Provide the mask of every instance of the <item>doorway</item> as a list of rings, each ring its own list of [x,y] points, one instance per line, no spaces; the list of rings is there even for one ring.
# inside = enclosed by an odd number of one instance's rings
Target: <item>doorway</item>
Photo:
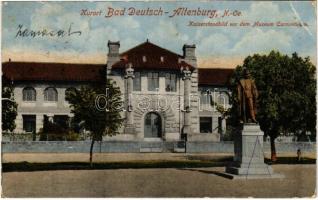
[[[144,137],[147,138],[161,138],[162,136],[162,124],[161,117],[156,113],[150,112],[152,113],[147,113],[145,116],[144,133]]]

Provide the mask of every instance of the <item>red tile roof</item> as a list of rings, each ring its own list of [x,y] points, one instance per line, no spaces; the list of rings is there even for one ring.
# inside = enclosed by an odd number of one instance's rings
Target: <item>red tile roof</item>
[[[132,63],[134,69],[159,69],[176,70],[180,70],[181,67],[188,67],[191,69],[195,68],[184,61],[179,63],[179,59],[184,57],[180,55],[158,46],[148,41],[147,41],[127,51],[120,54],[121,60],[113,65],[112,68],[116,69],[117,68],[125,68],[127,63]]]
[[[234,69],[222,69],[218,68],[210,69],[204,69],[200,68],[202,69],[198,69],[198,81],[199,85],[224,86],[230,85],[229,84],[229,82],[232,75],[234,71]]]
[[[42,63],[20,62],[6,62],[2,64],[2,69],[4,76],[11,80],[16,81],[79,81],[85,81],[94,82],[102,80],[102,76],[100,72],[105,68],[105,65],[99,64],[75,64],[53,63]],[[231,76],[235,69],[198,69],[198,81],[199,85],[203,85],[224,86],[228,85]]]
[[[24,81],[28,80],[43,81],[101,81],[102,77],[100,72],[106,65],[94,64],[76,64],[54,63],[46,63],[24,62],[6,62],[2,64],[2,72],[8,79],[16,81]]]

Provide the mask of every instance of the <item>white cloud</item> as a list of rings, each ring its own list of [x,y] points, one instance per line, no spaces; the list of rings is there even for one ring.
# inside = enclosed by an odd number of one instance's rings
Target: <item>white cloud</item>
[[[285,51],[289,49],[291,47],[292,37],[284,32],[282,31],[269,30],[267,31],[256,28],[255,28],[251,30],[251,31],[244,35],[244,36],[240,41],[236,43],[234,47],[231,51],[237,54],[248,53],[267,52],[273,49]]]
[[[59,4],[53,3],[42,3],[42,5],[41,7],[36,9],[31,17],[31,26],[30,28],[34,30],[37,30],[50,27],[53,28],[62,28],[60,27],[56,27],[57,23],[56,24],[57,21],[55,20],[57,16],[59,16],[63,15],[64,11],[64,7]]]
[[[181,49],[180,44],[182,44],[182,45],[186,43],[190,44],[193,43],[191,38],[186,34],[185,33],[178,30],[176,24],[175,24],[171,21],[166,21],[160,20],[158,25],[146,35],[149,37],[150,41],[152,41],[157,44],[160,44],[165,48],[169,49],[173,51],[175,50],[179,51]],[[173,49],[171,48],[176,47]],[[177,48],[179,49],[174,49]]]
[[[40,9],[36,10],[37,13],[43,16],[48,15],[52,15],[57,14],[61,12],[63,12],[64,9],[62,5],[61,7],[61,4],[51,3],[42,3],[42,7]]]
[[[248,10],[242,12],[243,19],[246,20],[252,21],[256,21],[260,20],[264,22],[275,22],[281,20],[294,20],[295,16],[290,12],[285,11],[281,10],[278,4],[273,2],[253,2]]]
[[[107,19],[112,21],[111,22],[111,23],[118,26],[125,27],[125,29],[129,30],[132,29],[136,29],[140,27],[140,25],[138,21],[137,21],[132,17],[127,16],[125,17],[120,17],[113,19]]]
[[[194,37],[195,40],[198,41],[202,39],[204,34],[202,30],[203,29],[197,29],[197,30]]]
[[[49,2],[44,2],[42,6],[35,11],[31,17],[31,22],[30,29],[35,30],[42,30],[43,28],[54,29],[63,29],[67,31],[71,23],[72,25],[72,30],[75,31],[81,30],[82,34],[78,37],[54,38],[46,39],[48,38],[37,38],[43,47],[47,46],[64,46],[66,50],[75,50],[79,52],[94,52],[104,50],[106,50],[107,42],[108,40],[117,41],[127,38],[131,38],[126,42],[133,43],[135,37],[133,33],[136,35],[139,30],[140,26],[139,22],[132,17],[122,17],[107,19],[102,16],[93,18],[80,16],[80,11],[72,10],[67,10],[60,4]],[[96,10],[106,11],[108,7],[112,7],[112,4],[108,2],[98,2],[95,7]],[[98,22],[99,26],[92,27],[93,22]],[[118,31],[124,28],[130,31]]]
[[[120,51],[123,52],[131,48],[132,48],[142,42],[143,42],[145,41],[141,41],[139,42],[134,39],[130,38],[127,37],[127,38],[122,39],[120,42]]]
[[[96,2],[92,1],[91,3],[97,6],[94,8],[99,9],[106,11],[108,8],[109,7],[113,7],[113,4],[110,2],[104,2],[106,1],[102,2]]]
[[[222,54],[227,48],[228,50],[228,45],[230,44],[230,40],[223,34],[217,33],[213,34],[212,34],[207,37],[203,38],[197,47],[197,50],[199,55],[202,54],[209,55],[213,54],[213,55],[221,53]]]
[[[164,21],[160,20],[158,25],[157,25],[155,29],[154,29],[150,32],[149,36],[155,40],[161,40],[171,38],[178,38],[179,32],[176,28],[176,26],[170,21]]]
[[[97,28],[95,29],[91,29],[87,32],[85,31],[83,32],[87,34],[82,35],[80,39],[73,40],[72,43],[72,47],[78,51],[82,51],[95,52],[105,51],[106,49],[108,40],[115,41],[120,41],[118,31],[110,26],[106,26],[106,27]]]
[[[19,39],[6,38],[5,44],[7,49],[11,49],[15,52],[18,52],[20,48],[26,51],[37,50],[45,52],[64,54],[67,52],[78,52],[82,55],[89,55],[89,53],[107,53],[107,40],[121,41],[121,52],[138,44],[149,38],[151,42],[153,42],[163,47],[180,53],[183,43],[196,44],[198,57],[211,57],[206,64],[211,65],[212,56],[228,56],[231,58],[236,55],[241,55],[245,56],[250,53],[263,52],[267,52],[273,49],[281,50],[287,53],[291,51],[296,51],[300,52],[312,47],[311,44],[316,39],[308,40],[308,34],[304,34],[304,29],[288,28],[264,28],[260,27],[250,28],[215,27],[205,28],[191,28],[186,26],[187,18],[181,18],[177,20],[171,20],[164,18],[156,18],[138,17],[130,17],[126,16],[107,18],[103,16],[97,17],[88,17],[80,16],[80,9],[88,8],[105,11],[110,7],[121,9],[121,4],[106,2],[85,2],[86,7],[69,6],[65,6],[60,2],[41,2],[41,5],[36,9],[32,11],[31,19],[26,19],[32,23],[28,27],[26,22],[24,26],[33,30],[40,30],[44,28],[55,29],[63,29],[67,30],[71,22],[73,30],[81,30],[83,35],[79,36],[60,38],[35,38],[31,40],[18,38]],[[275,2],[252,2],[242,9],[242,17],[231,17],[228,21],[241,21],[243,19],[252,23],[256,21],[266,22],[287,21],[295,21],[298,19],[289,7],[288,3],[284,4]],[[309,20],[309,28],[312,33],[316,33],[316,20],[307,16],[306,20]],[[6,26],[2,35],[11,35]],[[208,18],[204,18],[203,21],[213,21],[213,19]],[[302,11],[300,17],[304,17]]]

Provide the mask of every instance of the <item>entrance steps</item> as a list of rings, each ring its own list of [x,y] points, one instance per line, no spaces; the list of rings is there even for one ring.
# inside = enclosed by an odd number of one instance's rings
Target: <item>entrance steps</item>
[[[177,153],[185,153],[186,151],[186,145],[184,141],[179,141],[175,144],[174,148],[174,152]]]
[[[140,152],[143,153],[159,153],[163,152],[163,146],[162,142],[145,142],[141,145],[140,150]]]
[[[143,142],[140,147],[139,150],[140,153],[157,153],[168,152],[181,153],[185,153],[186,151],[186,146],[184,141],[180,141],[170,142],[161,141],[159,142]]]
[[[163,152],[163,149],[161,148],[140,148],[140,153],[159,153]]]

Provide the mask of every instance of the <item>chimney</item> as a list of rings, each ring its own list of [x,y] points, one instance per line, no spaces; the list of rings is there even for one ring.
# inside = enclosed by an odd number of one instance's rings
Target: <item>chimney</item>
[[[108,43],[108,55],[112,55],[116,56],[114,55],[119,55],[120,42],[119,41],[115,42],[113,42],[109,40]]]
[[[120,60],[119,53],[120,43],[119,41],[115,42],[113,42],[109,40],[108,42],[108,46],[107,63],[107,73],[110,73],[112,65],[119,61]]]
[[[197,47],[193,44],[194,45],[189,45],[185,44],[183,47],[183,55],[184,59],[191,58],[191,59],[195,58],[195,49]]]
[[[195,67],[196,67],[196,61],[195,50],[196,46],[193,44],[194,45],[189,45],[185,44],[183,47],[183,59],[186,63],[190,64]]]

